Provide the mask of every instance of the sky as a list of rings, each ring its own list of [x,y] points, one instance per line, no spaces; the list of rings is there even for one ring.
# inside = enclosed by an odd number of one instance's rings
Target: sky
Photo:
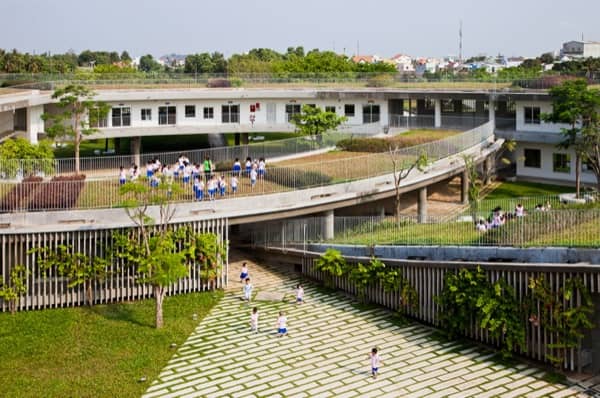
[[[399,53],[415,56],[436,56],[459,55],[459,23],[463,24],[463,57],[485,54],[536,56],[549,51],[558,51],[563,42],[571,40],[600,40],[600,24],[596,21],[600,11],[600,1],[594,0],[496,0],[428,0],[295,0],[133,0],[0,0],[0,48],[39,53],[93,50],[127,51],[133,56],[149,54],[156,56],[173,53],[184,54],[219,51],[228,56],[261,47],[284,51],[290,46],[302,46],[307,50],[315,48],[353,55],[359,51],[361,55],[376,54],[387,58]]]

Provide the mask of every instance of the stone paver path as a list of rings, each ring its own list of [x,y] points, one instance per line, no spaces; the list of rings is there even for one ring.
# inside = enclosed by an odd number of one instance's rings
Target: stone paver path
[[[492,361],[493,353],[479,347],[453,342],[440,342],[432,337],[433,330],[417,323],[402,327],[392,323],[390,313],[382,309],[359,310],[344,296],[325,293],[312,284],[305,282],[306,304],[294,305],[294,288],[298,281],[294,274],[283,275],[251,264],[250,273],[256,291],[278,291],[285,294],[284,302],[254,302],[249,306],[242,301],[237,264],[232,264],[230,288],[224,298],[198,326],[196,330],[180,348],[147,391],[143,397],[442,397],[503,397],[586,396],[581,389],[544,381],[544,371],[525,364],[508,367]],[[383,362],[378,380],[370,378],[368,353],[375,346],[379,347]],[[275,326],[278,311],[287,311],[290,337],[277,337]],[[256,334],[250,332],[249,321],[251,305],[260,308],[260,331]]]

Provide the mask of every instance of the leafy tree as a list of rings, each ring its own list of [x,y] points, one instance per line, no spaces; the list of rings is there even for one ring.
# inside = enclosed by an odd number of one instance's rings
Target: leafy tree
[[[168,287],[189,273],[185,262],[191,254],[196,254],[190,248],[189,240],[183,239],[183,229],[176,231],[169,229],[168,225],[175,212],[175,208],[169,201],[170,196],[180,190],[179,185],[163,178],[157,187],[151,187],[145,179],[129,182],[120,187],[120,193],[125,200],[124,205],[128,215],[138,228],[139,233],[131,233],[127,235],[116,235],[115,240],[115,255],[126,260],[130,264],[136,267],[139,282],[151,285],[155,301],[156,316],[155,320],[156,328],[161,328],[163,324],[163,303]],[[158,208],[158,219],[151,218],[150,205]]]
[[[548,53],[543,53],[539,58],[540,62],[547,65],[549,64],[553,64],[555,60],[554,54],[550,52],[546,52]]]
[[[478,177],[477,167],[472,156],[470,155],[463,155],[463,160],[465,165],[465,169],[468,180],[468,195],[469,203],[471,211],[471,215],[473,222],[477,222],[477,218],[479,207],[480,194],[481,188],[479,180],[478,182]]]
[[[121,61],[125,62],[129,62],[128,63],[132,61],[132,59],[128,52],[125,50],[121,53],[120,57]]]
[[[85,300],[89,306],[93,306],[93,282],[105,280],[107,273],[107,268],[108,262],[103,258],[95,256],[92,258],[83,253],[75,252],[71,246],[67,245],[59,245],[55,248],[44,247],[31,250],[30,252],[38,254],[37,262],[41,270],[56,269],[59,275],[66,277],[68,280],[68,287],[72,288],[83,285],[85,293]]]
[[[148,54],[141,57],[139,63],[139,68],[141,71],[148,72],[155,72],[160,70],[161,66],[158,62],[154,60],[153,56],[149,54]]]
[[[89,135],[99,130],[96,128],[92,127],[107,116],[110,107],[105,103],[93,100],[95,93],[87,87],[80,85],[68,85],[65,87],[56,89],[51,97],[58,100],[58,107],[63,111],[57,114],[45,113],[41,116],[43,120],[50,123],[45,129],[48,136],[54,139],[61,138],[67,138],[73,141],[75,152],[75,171],[78,175],[80,171],[80,145],[84,135]]]
[[[330,248],[315,261],[315,269],[318,271],[323,272],[324,276],[324,283],[326,287],[334,289],[335,287],[335,277],[341,277],[345,273],[347,265],[345,260],[340,251]]]
[[[4,175],[5,178],[13,178],[17,176],[20,170],[24,177],[38,173],[51,174],[54,170],[54,153],[48,140],[41,141],[37,144],[32,144],[27,140],[23,138],[17,138],[6,141],[0,145],[0,175]],[[20,159],[27,160],[20,163]]]
[[[396,220],[398,224],[400,223],[401,199],[401,182],[415,169],[416,169],[422,172],[428,163],[427,153],[423,152],[416,156],[408,155],[402,151],[397,145],[394,149],[391,145],[388,148],[388,152],[392,163],[393,171],[395,194],[395,210]]]
[[[348,119],[344,116],[338,116],[332,112],[324,112],[321,108],[305,104],[302,106],[301,113],[294,115],[291,121],[296,127],[297,130],[303,134],[317,136],[325,133],[329,131],[334,130]]]
[[[9,276],[9,282],[5,284],[0,280],[0,297],[8,303],[9,310],[12,314],[16,314],[17,302],[20,297],[27,292],[27,287],[25,283],[27,277],[29,273],[23,265],[17,265],[11,269]]]
[[[597,179],[597,189],[600,190],[600,115],[599,111],[600,103],[600,91],[596,89],[590,89],[584,79],[564,81],[561,85],[553,87],[549,91],[552,102],[553,109],[551,113],[542,115],[544,120],[555,123],[565,123],[570,127],[561,129],[563,140],[558,146],[564,148],[573,148],[576,155],[576,190],[579,197],[581,165],[584,160],[590,165]]]

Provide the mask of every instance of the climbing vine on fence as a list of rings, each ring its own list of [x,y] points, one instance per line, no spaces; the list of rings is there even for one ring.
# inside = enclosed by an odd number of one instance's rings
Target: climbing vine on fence
[[[444,282],[444,287],[441,294],[435,298],[442,307],[440,320],[450,339],[451,338],[464,334],[474,322],[483,329],[488,331],[500,343],[503,356],[510,356],[511,352],[525,345],[525,316],[512,288],[502,278],[492,284],[481,267],[475,269],[462,268],[456,273],[450,272],[445,275]]]
[[[561,368],[570,349],[580,347],[581,340],[584,336],[584,330],[594,328],[592,317],[594,308],[590,293],[583,283],[580,278],[568,278],[558,290],[553,290],[545,277],[541,276],[537,278],[530,278],[529,287],[532,292],[530,303],[530,315],[529,319],[533,327],[542,327],[555,335],[555,341],[546,346],[550,351],[546,356],[557,368]]]

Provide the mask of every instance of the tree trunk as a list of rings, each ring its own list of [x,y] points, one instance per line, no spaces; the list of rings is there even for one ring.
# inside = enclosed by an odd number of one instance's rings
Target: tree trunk
[[[153,286],[154,293],[156,305],[156,312],[155,325],[157,329],[163,328],[163,304],[165,293],[165,289],[160,286]]]
[[[16,314],[17,303],[17,299],[11,299],[13,300],[9,300],[8,304],[10,313],[13,315]]]
[[[398,225],[400,224],[401,220],[401,215],[400,217],[401,211],[401,195],[398,189],[396,190],[395,203],[395,211],[396,221]]]
[[[75,174],[79,175],[80,171],[80,140],[79,133],[78,135],[77,133],[74,141],[75,157]]]
[[[89,280],[85,282],[85,286],[86,300],[89,307],[90,305],[90,308],[93,304],[93,295],[92,282],[93,281]]]
[[[576,155],[575,161],[575,165],[576,171],[575,169],[576,174],[575,178],[576,186],[576,198],[580,198],[581,175],[582,164],[581,159],[581,157],[578,152]]]

